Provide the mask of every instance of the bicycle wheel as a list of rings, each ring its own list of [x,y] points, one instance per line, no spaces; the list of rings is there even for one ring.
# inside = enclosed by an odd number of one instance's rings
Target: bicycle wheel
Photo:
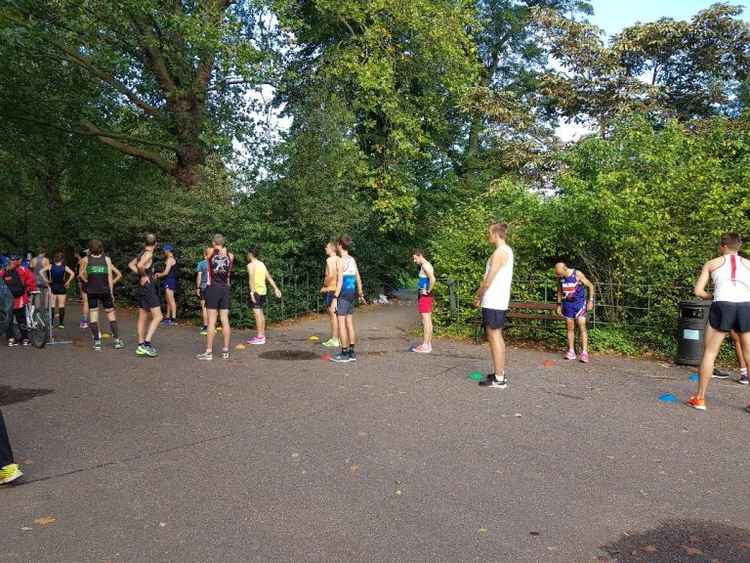
[[[31,340],[34,347],[42,349],[46,345],[49,339],[49,325],[47,315],[39,309],[35,309],[32,314],[31,325]]]

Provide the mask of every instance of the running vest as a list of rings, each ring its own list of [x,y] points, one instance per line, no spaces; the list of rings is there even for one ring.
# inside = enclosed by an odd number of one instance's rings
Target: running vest
[[[99,256],[88,255],[86,271],[87,277],[87,293],[94,295],[105,295],[110,293],[109,280],[109,269],[106,258],[103,254]]]
[[[222,253],[220,249],[214,249],[208,260],[208,273],[207,286],[230,286],[230,275],[232,267],[232,260],[227,251]]]
[[[144,268],[144,274],[149,279],[149,283],[153,283],[154,277],[154,270],[153,253],[152,258],[149,266]],[[146,251],[145,250],[136,258],[136,263],[140,262],[144,255],[145,255]]]
[[[45,256],[39,254],[35,259],[35,265],[33,271],[35,278],[36,284],[38,288],[45,288],[48,286],[45,278],[42,273],[44,268],[44,264]]]
[[[341,295],[346,296],[352,296],[356,295],[357,289],[357,278],[358,270],[356,261],[352,256],[347,256],[343,258],[344,262],[343,279],[342,284]]]
[[[723,264],[711,273],[714,289],[714,301],[720,302],[743,303],[750,303],[750,271],[744,263],[741,257],[735,254],[725,255]]]
[[[564,277],[560,281],[560,285],[564,301],[565,300],[573,303],[585,301],[586,294],[584,285],[577,279],[577,271],[573,269],[571,275]]]
[[[512,249],[506,245],[503,249],[507,256],[507,261],[499,270],[492,281],[490,286],[484,293],[481,304],[482,308],[497,310],[507,310],[509,306],[514,263],[514,257]],[[486,264],[485,276],[489,273],[491,265],[491,257]]]
[[[429,294],[428,290],[430,285],[429,278],[425,272],[423,267],[420,267],[419,276],[418,286],[420,293],[425,294]]]
[[[264,263],[257,260],[254,266],[254,278],[252,282],[253,291],[259,295],[266,295],[267,293],[266,277],[267,273],[267,269]]]
[[[60,264],[52,263],[50,270],[50,277],[52,285],[64,285],[65,279],[65,264],[64,262]]]
[[[163,281],[172,281],[177,282],[178,274],[178,265],[176,261],[176,259],[174,264],[167,275],[163,279]]]

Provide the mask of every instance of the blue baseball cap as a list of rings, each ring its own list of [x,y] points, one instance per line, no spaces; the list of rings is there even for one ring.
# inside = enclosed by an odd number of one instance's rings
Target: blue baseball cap
[[[164,244],[163,246],[163,250],[166,252],[172,252],[173,250],[173,246],[170,244]]]

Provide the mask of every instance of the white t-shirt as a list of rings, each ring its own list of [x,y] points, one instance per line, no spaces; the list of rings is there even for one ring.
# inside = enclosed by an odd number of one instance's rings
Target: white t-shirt
[[[499,270],[492,281],[489,287],[484,294],[481,303],[482,308],[498,310],[507,310],[509,306],[514,263],[514,257],[512,249],[506,245],[501,249],[507,254],[507,261]],[[490,270],[491,264],[491,257],[486,263],[485,277]]]
[[[750,302],[750,270],[745,264],[740,256],[733,254],[725,255],[723,264],[711,273],[714,289],[714,301],[721,302],[742,303],[746,303]]]

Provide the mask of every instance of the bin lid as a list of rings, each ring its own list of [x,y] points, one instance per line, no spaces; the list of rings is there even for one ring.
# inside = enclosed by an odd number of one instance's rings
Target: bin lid
[[[704,300],[699,300],[695,300],[685,301],[679,303],[679,309],[686,308],[706,308],[711,307],[712,301]]]

